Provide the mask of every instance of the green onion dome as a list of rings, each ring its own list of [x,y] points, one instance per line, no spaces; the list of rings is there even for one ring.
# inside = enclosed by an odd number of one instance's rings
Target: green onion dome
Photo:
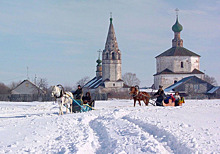
[[[103,62],[99,59],[96,61],[98,66],[101,66],[99,65]]]
[[[176,22],[172,27],[172,30],[175,32],[181,32],[183,29],[182,25],[178,22],[178,18],[177,17]]]

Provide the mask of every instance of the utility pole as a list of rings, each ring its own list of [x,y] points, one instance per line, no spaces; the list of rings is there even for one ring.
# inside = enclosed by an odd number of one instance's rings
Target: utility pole
[[[36,83],[37,77],[35,73],[35,75],[34,82],[36,86]]]
[[[29,69],[27,65],[27,80],[29,80]]]

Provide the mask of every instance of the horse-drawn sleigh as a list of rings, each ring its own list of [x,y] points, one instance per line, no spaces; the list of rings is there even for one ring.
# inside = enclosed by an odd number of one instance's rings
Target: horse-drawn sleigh
[[[70,113],[75,112],[73,113],[80,112],[86,112],[91,110],[95,110],[92,107],[87,104],[83,104],[83,101],[80,99],[76,100],[75,98],[74,100],[73,94],[70,92],[65,92],[63,87],[62,85],[52,86],[52,97],[54,97],[56,102],[59,104],[59,115],[63,115],[63,112],[62,107],[65,106],[66,108],[66,112],[67,114],[69,109]]]
[[[149,93],[145,92],[139,91],[139,87],[137,86],[132,86],[129,93],[130,95],[134,100],[134,108],[136,104],[136,102],[137,100],[139,104],[141,107],[141,102],[142,100],[147,107],[149,103],[150,104],[154,106],[182,106],[182,103],[185,103],[183,97],[179,97],[181,98],[177,100],[176,101],[172,94],[168,95],[158,93],[158,92],[153,95],[153,94],[150,95]],[[161,99],[156,98],[158,97],[161,97]]]

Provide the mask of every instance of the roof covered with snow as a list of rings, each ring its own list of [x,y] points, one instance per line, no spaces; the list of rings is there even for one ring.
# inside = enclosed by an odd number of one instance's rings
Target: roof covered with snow
[[[219,88],[220,90],[220,86],[215,86],[217,87],[214,87],[210,90],[206,93],[212,94],[218,90]]]
[[[204,73],[197,69],[195,69],[191,72],[174,72],[167,68],[166,69],[158,73],[154,74],[155,77],[155,75],[166,74],[204,74]]]
[[[174,88],[175,89],[176,88],[188,80],[194,77],[195,76],[188,76],[190,77],[186,77],[179,81],[170,86],[163,90],[166,92],[172,92]]]
[[[96,78],[98,77],[95,77],[92,79],[83,86],[85,88],[95,89],[99,87],[100,86],[104,86],[104,82],[102,81],[102,77]]]

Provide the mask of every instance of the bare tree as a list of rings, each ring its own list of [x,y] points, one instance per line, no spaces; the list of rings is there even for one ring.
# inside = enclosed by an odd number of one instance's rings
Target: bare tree
[[[215,78],[214,77],[210,77],[210,76],[205,74],[204,77],[204,81],[205,81],[215,86],[217,86],[217,82]]]
[[[37,85],[38,87],[46,92],[48,91],[48,83],[46,78],[39,78],[37,82]]]
[[[66,91],[70,91],[74,88],[70,86],[65,85],[67,86],[64,86],[64,90]]]
[[[5,85],[4,83],[0,83],[0,94],[10,94],[10,88]]]
[[[140,81],[137,77],[135,73],[128,72],[124,74],[122,78],[124,80],[125,84],[127,84],[129,86],[133,86],[138,85],[139,86],[140,85]]]
[[[8,87],[12,90],[18,86],[21,82],[22,81],[15,82],[14,80],[11,84],[10,83]]]
[[[89,80],[89,78],[90,77],[86,76],[84,77],[75,83],[78,85],[81,85],[82,88]]]

